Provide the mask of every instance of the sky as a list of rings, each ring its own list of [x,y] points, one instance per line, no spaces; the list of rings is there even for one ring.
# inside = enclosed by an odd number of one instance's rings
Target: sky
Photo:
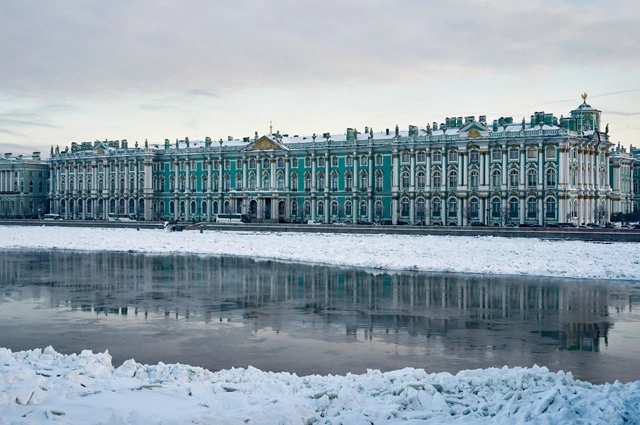
[[[582,103],[581,94],[588,93],[588,104],[603,111],[603,125],[609,124],[611,142],[639,146],[634,137],[640,129],[640,54],[640,3],[633,0],[593,1],[589,0],[467,1],[370,0],[366,1],[332,0],[321,1],[263,0],[253,2],[145,0],[82,1],[0,0],[0,153],[29,154],[37,149],[47,159],[51,146],[68,146],[73,142],[128,139],[129,143],[161,143],[166,139],[239,138],[268,133],[270,124],[283,134],[344,133],[348,128],[381,130],[443,121],[449,116],[487,115],[488,121],[511,115],[516,122],[536,111],[552,112],[559,118]]]

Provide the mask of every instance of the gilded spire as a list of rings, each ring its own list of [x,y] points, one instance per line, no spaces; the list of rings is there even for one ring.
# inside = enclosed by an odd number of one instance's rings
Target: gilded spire
[[[270,135],[273,134],[272,131],[272,121],[270,121],[270,128],[269,133]]]
[[[588,96],[586,92],[581,95],[581,96],[583,100],[583,102],[587,103],[586,102],[587,96]]]

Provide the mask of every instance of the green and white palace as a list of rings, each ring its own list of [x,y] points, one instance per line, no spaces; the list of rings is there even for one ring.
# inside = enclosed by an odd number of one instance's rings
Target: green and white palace
[[[504,116],[489,123],[485,115],[447,118],[444,123],[380,131],[365,127],[360,131],[349,128],[342,134],[319,133],[308,136],[289,135],[271,131],[253,138],[194,141],[188,139],[131,145],[126,140],[73,143],[70,149],[53,149],[49,163],[50,178],[49,209],[67,219],[106,218],[108,214],[130,214],[142,219],[212,220],[217,213],[240,213],[249,215],[254,222],[291,222],[311,219],[323,222],[381,222],[390,224],[463,225],[482,223],[489,225],[521,224],[580,223],[609,221],[611,214],[638,209],[632,188],[633,157],[609,141],[608,128],[602,130],[601,111],[588,105],[584,94],[582,103],[567,116],[558,118],[549,113],[537,112],[520,122]]]

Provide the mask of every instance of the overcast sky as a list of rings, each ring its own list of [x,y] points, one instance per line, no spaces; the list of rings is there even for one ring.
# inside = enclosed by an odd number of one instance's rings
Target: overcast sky
[[[588,92],[588,104],[603,111],[603,124],[609,123],[612,141],[640,146],[640,3],[636,0],[530,0],[524,1],[338,0],[167,1],[103,0],[0,0],[0,153],[27,154],[39,149],[48,158],[51,145],[67,146],[73,142],[126,139],[131,143],[162,143],[164,139],[239,138],[268,133],[270,120],[274,129],[287,134],[342,133],[348,127],[381,129],[442,122],[449,116],[486,115],[489,120],[512,115],[516,122],[538,110],[565,116],[582,102],[581,93]]]

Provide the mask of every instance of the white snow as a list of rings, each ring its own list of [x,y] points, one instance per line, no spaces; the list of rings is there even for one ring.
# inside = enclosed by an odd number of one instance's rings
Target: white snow
[[[299,377],[293,374],[264,372],[254,368],[214,371],[178,364],[141,365],[130,360],[117,368],[112,367],[110,354],[86,352],[65,356],[49,347],[21,352],[0,348],[0,424],[38,424],[52,422],[67,424],[289,424],[563,424],[607,424],[640,423],[640,381],[597,385],[574,380],[569,372],[552,373],[544,367],[467,370],[454,375],[448,373],[428,374],[422,369],[405,369],[383,373],[373,369],[362,375]],[[0,227],[0,249],[19,248],[126,251],[156,253],[195,253],[207,255],[236,255],[392,270],[408,269],[634,280],[640,279],[640,244],[611,243],[607,244],[515,238],[319,234],[196,231],[169,233],[158,230],[65,228],[61,227],[8,227]]]

